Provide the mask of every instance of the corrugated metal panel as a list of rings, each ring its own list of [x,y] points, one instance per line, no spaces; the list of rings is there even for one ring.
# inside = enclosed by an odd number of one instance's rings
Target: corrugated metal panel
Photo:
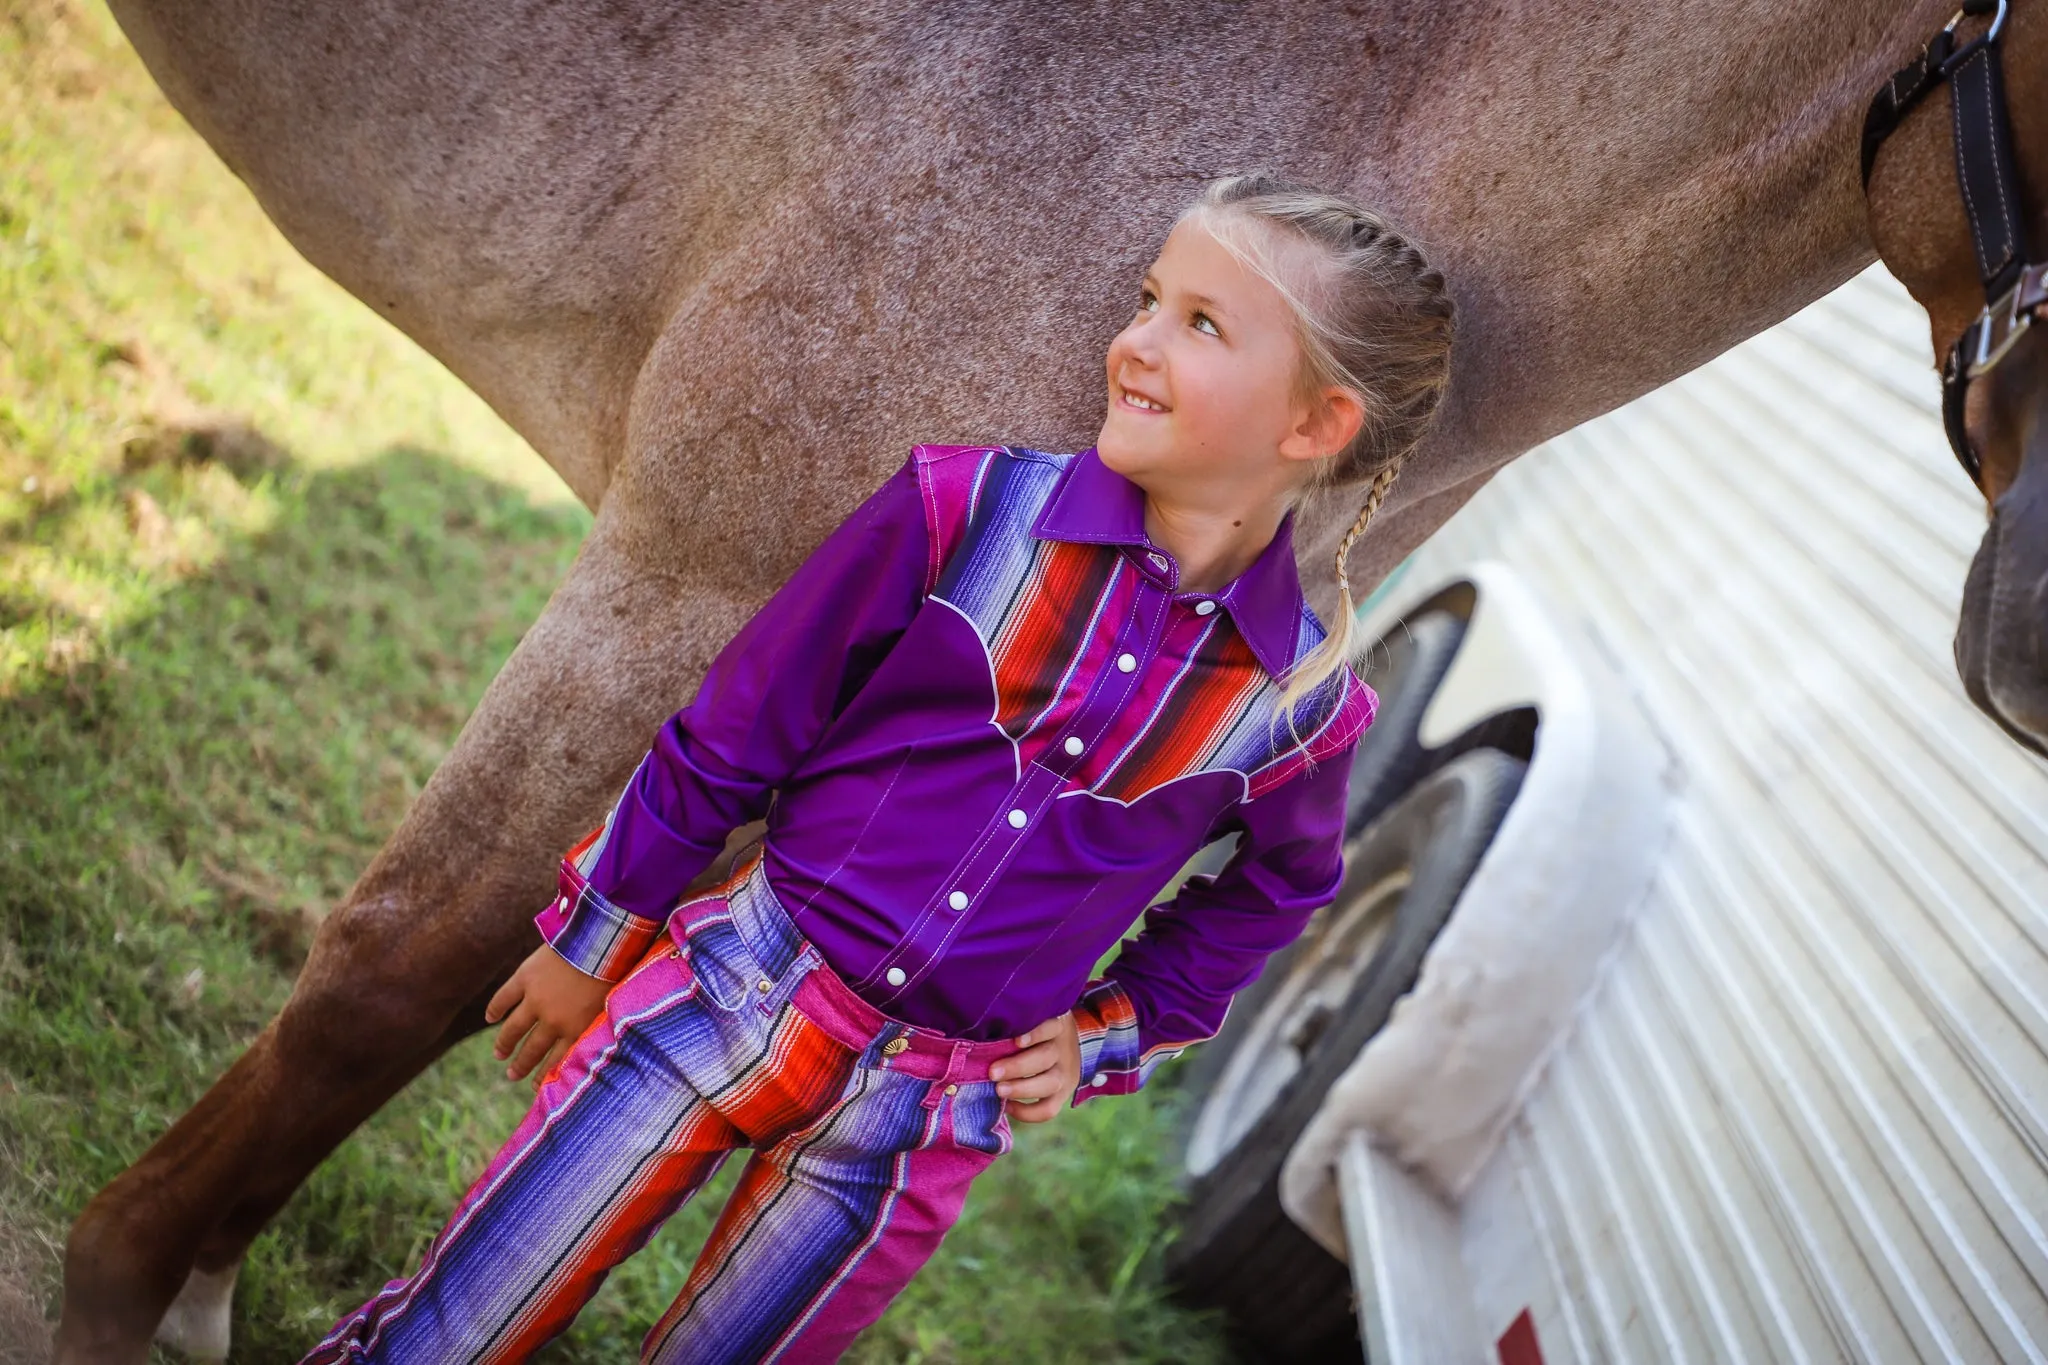
[[[1417,553],[1415,582],[1477,557],[1505,559],[1614,658],[1681,766],[1672,848],[1628,944],[1463,1206],[1464,1251],[1489,1341],[1528,1305],[1549,1358],[1617,1361],[2048,1360],[2048,768],[2010,742],[1963,698],[1949,653],[1962,582],[1985,518],[1941,438],[1925,317],[1889,275],[1876,267],[1797,316],[1681,380],[1520,460]]]

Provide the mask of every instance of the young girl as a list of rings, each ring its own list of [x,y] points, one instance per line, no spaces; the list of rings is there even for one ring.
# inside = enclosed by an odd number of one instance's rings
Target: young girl
[[[1441,277],[1386,220],[1341,198],[1259,174],[1214,181],[1175,223],[1107,354],[1108,411],[1094,447],[1071,455],[1008,447],[923,446],[822,544],[717,657],[693,702],[665,724],[602,827],[567,855],[538,947],[489,1005],[513,1077],[546,1063],[534,1106],[432,1243],[420,1268],[344,1319],[306,1361],[519,1361],[566,1328],[614,1264],[635,1250],[741,1145],[754,1151],[680,1295],[644,1340],[645,1362],[832,1361],[880,1314],[940,1243],[977,1174],[1011,1145],[1010,1118],[1044,1122],[1070,1103],[1139,1089],[1159,1062],[1218,1031],[1231,999],[1337,890],[1350,755],[1376,704],[1349,666],[1353,610],[1344,562],[1436,408],[1446,381],[1453,311]],[[1364,484],[1363,506],[1337,550],[1338,613],[1328,633],[1302,600],[1291,531],[1305,495]],[[1157,906],[1101,978],[1088,973],[1197,849],[1235,831],[1229,865]],[[720,886],[676,904],[735,829],[767,814],[767,832]]]

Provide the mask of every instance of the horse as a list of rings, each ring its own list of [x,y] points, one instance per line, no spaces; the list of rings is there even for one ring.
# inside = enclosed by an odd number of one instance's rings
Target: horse
[[[559,855],[602,816],[662,719],[689,699],[716,651],[829,530],[922,441],[1085,448],[1105,409],[1102,355],[1173,215],[1211,175],[1267,165],[1381,205],[1422,242],[1453,284],[1461,335],[1441,418],[1355,557],[1356,582],[1376,583],[1514,456],[1695,366],[1839,285],[1883,253],[1947,339],[1977,308],[1938,92],[1884,146],[1866,197],[1858,175],[1858,134],[1869,96],[1947,16],[1944,0],[1660,0],[1608,10],[1555,0],[1191,1],[1142,12],[1093,0],[778,0],[725,8],[626,0],[570,7],[525,0],[365,0],[339,7],[242,0],[111,0],[120,25],[167,96],[307,258],[434,355],[509,421],[596,514],[581,553],[389,840],[320,925],[288,1003],[203,1097],[80,1211],[66,1245],[58,1361],[141,1362],[156,1331],[198,1353],[223,1353],[234,1273],[254,1236],[333,1147],[445,1049],[481,1027],[484,1001],[532,946]],[[2029,337],[1970,406],[2000,524],[2023,584],[2039,539],[2045,357]],[[2000,704],[2029,744],[2048,739],[2048,671],[2039,606],[2001,607],[1993,590],[1964,612],[1999,641]],[[2021,0],[2005,36],[2025,183],[2048,188],[2048,5]],[[1305,512],[1297,539],[1312,607],[1333,610],[1329,556],[1353,508]]]

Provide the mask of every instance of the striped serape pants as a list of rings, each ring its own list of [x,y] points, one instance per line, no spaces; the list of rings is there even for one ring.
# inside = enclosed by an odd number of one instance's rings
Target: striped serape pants
[[[604,1011],[542,1081],[530,1112],[463,1198],[411,1277],[395,1281],[339,1324],[302,1365],[376,1361],[402,1365],[522,1361],[567,1327],[615,1264],[636,1250],[742,1145],[755,1149],[679,1295],[643,1340],[641,1361],[701,1364],[833,1361],[881,1313],[929,1257],[959,1214],[971,1181],[1011,1144],[1010,1122],[986,1068],[1017,1049],[1013,1039],[973,1043],[891,1019],[854,994],[799,932],[770,890],[756,849],[723,886],[679,906],[655,948],[610,992]]]

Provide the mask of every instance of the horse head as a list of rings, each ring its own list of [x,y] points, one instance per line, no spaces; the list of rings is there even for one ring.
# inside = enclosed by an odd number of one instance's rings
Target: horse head
[[[1986,499],[1990,520],[1966,579],[1954,647],[1956,665],[1970,699],[2025,746],[2048,757],[2048,305],[2048,132],[2048,9],[2036,0],[1967,0],[1940,36],[1877,97],[1866,139],[1867,196],[1873,239],[1882,259],[1928,313],[1937,355],[1944,355],[1945,416],[1951,442]]]

